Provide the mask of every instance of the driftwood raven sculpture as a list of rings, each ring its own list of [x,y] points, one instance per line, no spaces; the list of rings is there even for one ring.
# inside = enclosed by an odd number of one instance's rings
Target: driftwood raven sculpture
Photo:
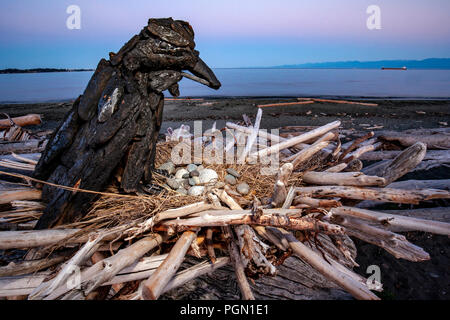
[[[184,76],[218,90],[221,85],[211,70],[199,57],[199,52],[195,50],[194,31],[188,22],[168,19],[150,19],[147,26],[124,45],[117,54],[110,53],[110,60],[101,59],[83,94],[74,103],[72,109],[59,127],[53,134],[35,169],[34,178],[65,186],[100,191],[110,183],[115,170],[122,167],[121,188],[126,192],[133,192],[137,190],[140,183],[150,183],[155,153],[155,145],[161,124],[164,101],[163,91],[168,90],[174,97],[179,95],[178,83]],[[67,191],[59,188],[44,185],[42,194],[47,206],[36,228],[41,229],[77,220],[84,215],[96,195],[88,193]],[[183,70],[192,72],[186,74]]]

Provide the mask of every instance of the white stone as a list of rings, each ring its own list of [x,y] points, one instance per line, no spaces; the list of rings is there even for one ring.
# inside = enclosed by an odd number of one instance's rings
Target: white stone
[[[214,182],[218,180],[218,175],[214,170],[210,169],[204,169],[200,171],[200,177],[199,175],[200,182],[201,184],[205,184],[210,182]]]
[[[205,191],[205,187],[203,186],[194,186],[188,189],[188,195],[193,196],[198,196],[202,195]]]
[[[182,179],[184,174],[190,173],[185,169],[183,168],[181,169],[180,169],[176,172],[175,177],[177,179]]]

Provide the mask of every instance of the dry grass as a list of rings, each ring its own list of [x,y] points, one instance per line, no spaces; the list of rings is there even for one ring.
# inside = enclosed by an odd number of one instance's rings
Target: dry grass
[[[159,212],[166,210],[183,206],[200,201],[205,199],[205,196],[190,196],[182,195],[170,189],[166,188],[160,193],[153,196],[138,196],[134,198],[121,198],[104,195],[94,202],[88,214],[80,221],[64,226],[66,228],[82,228],[86,230],[115,227],[145,220]],[[260,165],[251,165],[247,164],[243,165],[215,164],[207,165],[203,164],[205,168],[210,168],[216,171],[219,177],[219,181],[223,181],[228,167],[232,167],[242,176],[237,180],[240,182],[245,182],[249,185],[251,192],[242,198],[249,201],[255,197],[261,199],[272,196],[276,175],[262,175]],[[155,159],[155,165],[156,167],[170,160],[172,149],[177,142],[161,142],[157,144],[157,153]],[[165,184],[165,177],[155,173],[153,179],[153,183],[160,186]],[[300,185],[299,174],[295,173],[291,177],[289,185]],[[116,187],[111,186],[107,191],[109,193],[120,193]]]

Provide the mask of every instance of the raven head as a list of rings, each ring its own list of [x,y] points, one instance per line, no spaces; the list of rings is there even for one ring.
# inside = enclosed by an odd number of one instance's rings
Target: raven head
[[[212,71],[199,56],[199,52],[195,50],[194,33],[193,29],[187,22],[170,18],[162,19],[149,19],[148,24],[140,33],[134,37],[116,54],[111,54],[111,63],[115,65],[122,63],[126,69],[138,75],[146,84],[151,91],[161,92],[169,88],[170,93],[175,96],[179,96],[178,82],[184,77],[194,80],[215,89],[220,88],[221,84]],[[183,72],[188,70],[190,73]]]

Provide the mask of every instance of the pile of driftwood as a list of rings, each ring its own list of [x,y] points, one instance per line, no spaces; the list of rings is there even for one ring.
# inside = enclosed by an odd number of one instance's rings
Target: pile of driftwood
[[[123,194],[113,188],[98,194],[102,197],[93,206],[92,212],[78,223],[45,230],[32,230],[42,212],[41,191],[32,186],[30,176],[40,155],[31,147],[29,154],[13,154],[0,157],[0,175],[4,180],[0,182],[0,226],[0,248],[4,254],[19,249],[28,249],[22,260],[0,267],[0,297],[36,299],[158,299],[161,295],[194,279],[230,264],[234,267],[236,278],[244,300],[254,298],[249,282],[261,276],[275,276],[279,265],[290,255],[295,256],[358,299],[379,299],[372,291],[382,290],[382,284],[370,281],[351,270],[357,263],[351,236],[376,245],[398,258],[419,262],[430,259],[429,254],[397,232],[417,230],[450,236],[450,226],[447,208],[376,211],[372,209],[381,203],[412,204],[450,198],[449,180],[394,182],[427,162],[426,167],[438,163],[443,166],[450,162],[449,148],[450,136],[447,130],[418,130],[407,132],[358,133],[340,129],[340,120],[320,127],[283,127],[278,135],[259,129],[262,112],[260,108],[254,124],[245,116],[244,123],[228,123],[222,131],[229,131],[234,138],[221,147],[228,150],[236,149],[236,160],[241,160],[241,164],[211,165],[218,172],[231,167],[246,179],[246,172],[252,192],[244,196],[225,183],[207,185],[202,196],[190,197],[169,190],[157,196]],[[254,161],[275,154],[280,157],[280,167],[271,178],[258,176],[259,163]],[[189,268],[178,271],[187,254],[205,260]],[[74,192],[91,192],[76,187],[58,186]],[[169,160],[167,152],[159,155],[159,163]],[[173,145],[162,141],[157,148],[164,149]],[[111,212],[122,219],[111,219],[105,211]],[[364,168],[362,160],[377,161]],[[203,142],[203,148],[216,141],[208,139]],[[267,147],[260,147],[260,138],[268,142]],[[110,207],[101,209],[106,201]]]

